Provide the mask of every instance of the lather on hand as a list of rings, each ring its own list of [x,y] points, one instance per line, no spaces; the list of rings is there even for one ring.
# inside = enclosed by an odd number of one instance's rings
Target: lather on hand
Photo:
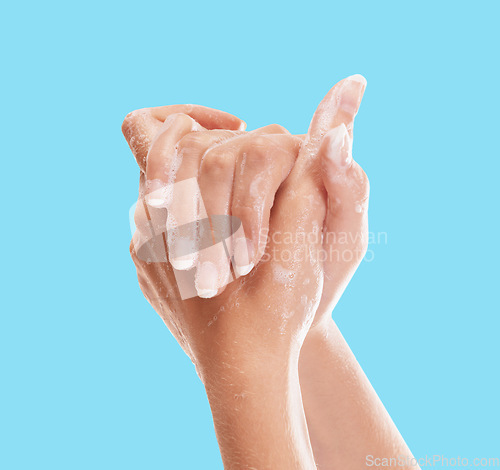
[[[368,181],[361,167],[352,159],[352,127],[366,84],[361,76],[352,76],[338,83],[320,103],[305,137],[293,136],[280,126],[273,125],[245,133],[243,121],[220,111],[189,105],[146,109],[129,114],[122,128],[141,169],[140,194],[135,217],[137,230],[130,247],[142,291],[194,363],[207,390],[225,468],[307,469],[312,468],[363,468],[363,451],[394,453],[394,448],[411,455],[331,320],[331,312],[367,249],[367,229]],[[189,225],[191,232],[180,237],[169,237],[184,221],[198,218],[201,204],[207,218],[225,215],[229,225],[235,217],[243,227],[230,243],[233,271],[226,252],[215,249],[199,250],[200,225]],[[152,226],[163,232],[163,244],[153,243],[151,250],[163,249],[164,259],[151,263],[135,250]],[[180,270],[193,273],[197,297],[186,299],[180,295],[176,275]],[[351,395],[364,400],[368,409],[359,411],[359,402],[350,402]],[[196,181],[201,194],[185,191],[191,181]],[[347,387],[338,383],[338,379],[349,370]],[[320,368],[325,359],[331,365],[330,374]],[[329,403],[328,392],[336,395],[339,403]],[[363,415],[370,419],[369,433],[364,427]],[[351,435],[359,433],[361,446]]]

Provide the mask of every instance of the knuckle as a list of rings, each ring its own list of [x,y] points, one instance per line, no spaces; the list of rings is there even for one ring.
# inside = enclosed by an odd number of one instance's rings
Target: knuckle
[[[270,140],[263,136],[256,136],[249,142],[245,153],[249,154],[251,161],[260,164],[266,163],[269,157],[270,151],[269,147],[270,145]]]
[[[268,133],[273,134],[290,134],[290,133],[287,129],[282,126],[278,124],[272,124],[262,128],[265,129]]]
[[[229,151],[209,150],[205,155],[202,161],[201,172],[203,175],[214,178],[223,177],[233,173],[234,161],[234,157]]]
[[[132,259],[134,263],[137,263],[138,260],[136,248],[135,244],[134,239],[132,239],[129,246],[129,252]]]
[[[146,118],[148,113],[148,109],[140,109],[131,112],[127,114],[123,121],[121,129],[124,136],[128,138],[133,134],[141,122],[143,122]]]
[[[240,219],[243,223],[248,225],[250,221],[252,221],[255,215],[255,209],[252,205],[247,203],[243,200],[239,199],[234,201],[232,205],[232,214]]]
[[[252,138],[249,143],[251,149],[256,150],[256,151],[266,149],[266,148],[269,144],[269,139],[267,136],[261,135],[257,135]]]
[[[191,132],[182,138],[179,142],[178,146],[180,150],[185,149],[193,149],[204,148],[208,147],[210,140],[209,135],[205,132]]]
[[[165,124],[178,127],[192,127],[194,122],[194,121],[191,117],[186,114],[182,113],[176,113],[168,116],[165,120]]]
[[[254,228],[257,223],[255,211],[254,207],[240,200],[241,201],[233,201],[231,211],[232,215],[238,219],[241,223],[243,227],[244,232],[247,237],[252,235],[254,231]]]

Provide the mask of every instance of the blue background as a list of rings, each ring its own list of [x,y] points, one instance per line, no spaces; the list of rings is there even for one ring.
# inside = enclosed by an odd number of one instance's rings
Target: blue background
[[[498,257],[499,92],[498,88],[499,2],[371,2],[287,3],[92,2],[13,2],[2,7],[2,206],[2,282],[0,338],[0,469],[222,469],[207,400],[193,367],[141,294],[128,252],[129,237],[128,210],[137,195],[138,170],[119,129],[125,114],[137,108],[178,103],[197,103],[226,110],[246,119],[250,129],[277,121],[296,133],[304,133],[317,103],[334,83],[352,73],[362,73],[369,83],[356,124],[355,156],[370,177],[372,189],[370,210],[371,232],[387,232],[387,243],[373,245],[374,261],[363,263],[333,315],[416,457],[438,454],[471,458],[500,456]]]

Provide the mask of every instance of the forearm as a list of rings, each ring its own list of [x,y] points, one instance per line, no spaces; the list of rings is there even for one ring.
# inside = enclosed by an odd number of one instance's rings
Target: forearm
[[[412,455],[334,322],[329,320],[322,325],[310,331],[302,348],[299,365],[301,388],[308,427],[315,458],[319,468],[324,470],[341,468],[345,470],[359,470],[367,467],[367,456],[386,458]],[[401,466],[401,470],[411,467]]]
[[[307,430],[298,377],[298,358],[283,360],[272,355],[268,356],[261,361],[255,357],[250,358],[251,364],[245,359],[241,361],[231,353],[225,353],[223,359],[212,364],[204,370],[204,381],[213,416],[214,424],[225,469],[242,469],[303,470],[316,469]]]

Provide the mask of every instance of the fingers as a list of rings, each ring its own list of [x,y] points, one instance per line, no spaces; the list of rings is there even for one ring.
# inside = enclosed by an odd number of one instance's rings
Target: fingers
[[[132,245],[137,258],[148,263],[155,262],[167,262],[167,257],[163,235],[165,231],[166,217],[166,211],[161,209],[151,208],[146,205],[142,196],[145,184],[145,175],[141,172],[140,179],[140,189],[139,196],[134,213],[134,224],[135,228],[132,239]]]
[[[320,165],[317,156],[323,136],[329,131],[343,122],[352,138],[353,122],[359,108],[366,86],[366,80],[360,75],[353,75],[337,83],[327,94],[318,106],[312,118],[310,126],[300,153],[294,173],[301,177],[308,173],[320,175]],[[315,181],[320,182],[322,177],[318,176]]]
[[[271,209],[274,203],[275,196],[280,186],[290,172],[296,160],[300,147],[301,140],[285,133],[281,135],[263,135],[248,141],[247,145],[240,154],[236,166],[240,171],[235,172],[235,177],[231,212],[234,217],[242,223],[243,233],[236,232],[234,238],[234,253],[235,271],[238,276],[243,276],[249,273],[261,258],[265,250],[269,228],[269,221]]]
[[[265,140],[258,144],[258,140],[265,138],[264,136],[272,134],[282,134],[290,141],[297,141],[285,129],[277,125],[270,125],[240,136],[213,147],[206,152],[201,163],[199,178],[199,184],[205,207],[209,216],[218,215],[226,215],[227,228],[223,228],[224,234],[231,231],[229,216],[231,213],[233,192],[238,190],[237,185],[244,181],[248,189],[249,184],[248,179],[242,178],[246,171],[247,162],[252,168],[259,165],[251,162],[254,156],[259,159],[258,152],[247,153],[255,148],[264,150],[266,145],[276,146],[272,140]],[[278,169],[271,170],[261,166],[260,171],[272,173],[278,171]],[[272,164],[276,166],[277,162]]]
[[[230,275],[229,250],[230,236],[232,227],[230,213],[230,206],[233,189],[235,167],[238,154],[242,143],[249,136],[241,136],[228,141],[221,145],[215,146],[208,150],[203,157],[198,178],[200,190],[205,209],[210,221],[210,225],[200,224],[198,235],[201,247],[199,251],[196,276],[196,286],[199,297],[212,297],[227,284]]]
[[[126,116],[122,124],[122,132],[136,160],[139,167],[142,172],[146,172],[146,165],[147,155],[152,143],[163,122],[153,117],[148,109],[141,109],[130,113]]]
[[[197,205],[193,204],[183,207],[181,203],[186,199],[186,194],[198,201],[196,180],[187,180],[174,184],[176,172],[179,166],[181,157],[178,152],[178,142],[189,133],[202,129],[193,118],[184,114],[172,114],[167,117],[152,144],[147,157],[146,180],[145,200],[151,210],[168,210],[166,226],[166,239],[172,266],[177,268],[188,269],[194,265],[191,259],[196,250],[193,235],[193,225],[198,216]]]
[[[152,115],[157,119],[163,121],[170,115],[180,113],[186,114],[190,116],[202,126],[209,130],[218,129],[222,129],[238,131],[243,131],[246,127],[246,123],[239,118],[226,112],[198,105],[174,105],[172,106],[167,106],[151,108]]]
[[[178,155],[181,163],[175,177],[175,183],[172,189],[172,198],[168,205],[169,215],[167,226],[169,233],[179,228],[182,232],[173,237],[168,236],[168,245],[169,255],[172,266],[179,270],[188,270],[195,266],[199,249],[199,229],[207,217],[204,202],[200,197],[199,186],[197,180],[203,155],[212,147],[240,134],[239,132],[233,131],[215,130],[211,131],[203,131],[190,133],[183,137],[178,144]]]
[[[321,145],[319,153],[323,171],[323,180],[328,196],[328,211],[325,223],[325,245],[339,245],[339,241],[342,240],[342,251],[349,250],[349,254],[343,256],[344,261],[357,265],[365,254],[367,243],[368,219],[367,213],[370,188],[367,176],[363,170],[352,158],[352,141],[346,126],[342,123],[326,134]]]
[[[334,86],[320,103],[313,117],[296,163],[278,195],[276,215],[273,221],[273,230],[282,233],[291,233],[296,234],[299,229],[305,233],[311,234],[310,240],[314,240],[309,248],[297,241],[286,248],[290,251],[296,253],[297,257],[310,259],[313,265],[319,263],[319,252],[323,246],[321,235],[330,206],[338,195],[334,190],[333,180],[329,179],[326,183],[333,192],[328,193],[323,176],[322,159],[320,154],[323,138],[331,129],[342,125],[349,137],[352,135],[353,121],[356,115],[366,86],[366,81],[361,75],[354,75],[343,80]],[[357,166],[353,164],[346,171],[345,181],[350,181],[349,177],[357,177]],[[336,170],[332,163],[328,168],[328,175],[332,178]],[[331,219],[330,229],[334,230],[335,220]],[[310,255],[306,250],[318,253],[316,257]],[[343,198],[348,198],[348,193],[339,193]],[[287,269],[291,269],[293,263],[288,263]]]
[[[352,75],[336,84],[326,95],[319,105],[312,119],[308,133],[310,144],[317,151],[319,148],[320,140],[326,132],[342,123],[346,125],[347,129],[352,138],[353,121],[359,109],[366,86],[366,79],[360,75]]]
[[[229,114],[218,110],[195,105],[175,105],[159,107],[139,109],[128,114],[124,120],[122,126],[122,131],[136,159],[141,171],[146,172],[146,160],[148,152],[155,137],[159,131],[164,121],[172,114],[184,114],[188,115],[196,121],[203,127],[207,129],[217,129],[221,128],[231,130],[244,130],[246,126],[245,122],[235,116]]]
[[[165,120],[160,129],[152,144],[147,157],[146,180],[146,202],[153,207],[166,207],[170,196],[172,195],[168,193],[174,181],[175,175],[180,163],[179,156],[177,150],[177,143],[185,136],[191,132],[196,131],[201,129],[194,119],[184,114],[172,114]]]
[[[365,217],[369,193],[369,184],[366,175],[362,169],[352,158],[352,141],[344,122],[327,133],[324,138],[319,152],[319,156],[323,170],[323,181],[328,194],[329,208],[330,226],[332,230],[336,227],[341,229],[352,225],[356,228],[359,224],[359,219]]]
[[[331,247],[339,241],[341,232],[344,236],[343,240],[347,239],[349,243],[343,243],[342,249],[352,251],[346,259],[360,260],[366,249],[365,231],[367,233],[367,208],[369,192],[369,184],[366,175],[362,169],[352,158],[352,133],[354,119],[358,111],[366,85],[366,81],[361,75],[355,75],[340,82],[338,89],[325,98],[318,109],[322,114],[316,113],[310,129],[313,135],[326,132],[318,150],[318,160],[321,168],[322,180],[327,193],[328,206],[325,223],[325,234],[324,245]],[[326,130],[327,125],[332,127]]]
[[[211,148],[217,145],[220,145],[230,139],[245,134],[241,131],[215,130],[210,131],[202,131],[190,133],[181,139],[178,144],[178,152],[180,159],[180,165],[176,175],[175,181],[181,181],[188,178],[197,177],[203,155]]]
[[[280,126],[272,125],[232,139],[207,151],[203,158],[199,175],[199,185],[205,208],[210,219],[210,233],[200,233],[200,239],[206,239],[210,234],[213,238],[212,243],[203,242],[205,249],[199,250],[196,277],[199,296],[211,297],[226,285],[230,275],[229,258],[234,252],[235,272],[237,276],[247,274],[253,266],[257,253],[253,247],[259,247],[260,226],[268,227],[269,213],[277,189],[290,170],[298,153],[300,140],[291,135]],[[252,188],[252,183],[256,177],[258,180]],[[246,240],[245,233],[252,234],[247,236],[250,243]],[[217,276],[207,275],[217,272]],[[250,244],[251,255],[248,249]]]
[[[198,181],[202,200],[210,222],[198,226],[198,236],[200,247],[198,254],[197,269],[195,279],[195,286],[200,297],[205,298],[213,297],[229,282],[230,272],[230,266],[227,239],[230,235],[231,225],[229,211],[233,185],[233,178],[238,150],[238,141],[242,138],[236,138],[218,146],[213,147],[204,154],[199,173]]]
[[[333,308],[366,252],[368,241],[368,217],[369,181],[364,171],[352,158],[352,141],[346,127],[343,123],[325,134],[319,153],[322,166],[323,179],[328,198],[328,206],[323,237],[323,246],[326,254],[324,266],[325,282],[336,282],[336,289],[330,289],[331,295],[326,297],[324,301],[329,303],[328,308]],[[343,279],[345,284],[338,286],[338,279]]]
[[[314,114],[307,134],[305,138],[296,164],[286,184],[292,187],[302,185],[302,192],[307,188],[312,192],[321,194],[323,187],[323,181],[321,175],[321,165],[319,157],[319,151],[323,138],[328,131],[342,124],[344,124],[352,140],[353,123],[361,102],[366,86],[366,80],[360,75],[353,75],[337,83],[327,94],[318,106]],[[304,211],[304,204],[299,204],[298,211]]]
[[[204,248],[199,250],[197,268],[195,276],[195,287],[199,297],[204,298],[209,298],[213,297],[224,288],[227,284],[233,280],[230,269],[230,256],[228,248],[230,242],[228,237],[224,238],[218,234],[222,233],[211,225],[207,225],[204,231],[210,242],[203,244]],[[213,235],[219,233],[212,238],[209,233],[211,230]]]

